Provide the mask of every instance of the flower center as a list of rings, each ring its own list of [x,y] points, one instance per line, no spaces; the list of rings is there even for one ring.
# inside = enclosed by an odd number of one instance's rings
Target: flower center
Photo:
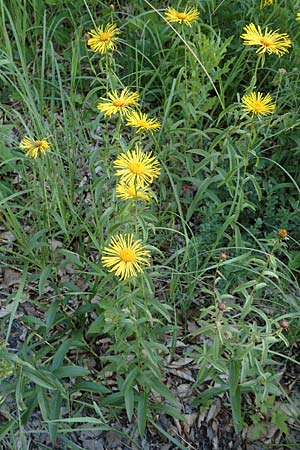
[[[146,121],[142,120],[138,120],[138,123],[139,127],[144,128],[148,128],[148,123]]]
[[[34,143],[36,148],[40,148],[42,145],[42,141],[35,141]]]
[[[125,248],[121,250],[119,254],[120,259],[125,262],[131,262],[135,260],[135,254],[133,250],[129,248]]]
[[[178,19],[183,20],[185,20],[187,18],[187,14],[186,13],[178,12],[177,11],[177,15],[176,13]]]
[[[103,42],[108,41],[110,39],[110,35],[111,34],[107,33],[104,32],[99,35],[99,40]]]
[[[134,197],[137,195],[137,194],[136,190],[134,186],[130,186],[129,188],[128,186],[128,191],[127,191],[129,196]]]
[[[253,102],[253,105],[252,106],[255,111],[260,112],[263,110],[263,106],[262,103],[258,102]]]
[[[271,38],[264,36],[266,37],[262,37],[260,40],[261,45],[265,46],[263,47],[268,47],[272,45],[273,43],[272,39],[269,39]]]
[[[120,107],[124,106],[125,102],[123,99],[117,99],[112,102],[113,106]]]
[[[133,173],[137,175],[140,175],[144,173],[145,172],[145,168],[144,164],[138,161],[133,161],[128,165],[128,169]]]

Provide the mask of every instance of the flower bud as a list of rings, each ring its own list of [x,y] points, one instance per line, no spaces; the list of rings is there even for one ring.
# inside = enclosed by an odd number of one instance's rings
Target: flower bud
[[[277,232],[278,237],[281,239],[286,239],[288,232],[286,229],[279,229]]]
[[[285,330],[287,330],[289,327],[289,322],[286,320],[282,320],[280,323],[281,328]]]
[[[226,307],[226,304],[224,303],[219,303],[218,307],[220,312],[221,310],[222,312],[225,311]]]
[[[221,252],[219,256],[222,261],[226,261],[228,259],[229,255],[225,252]]]

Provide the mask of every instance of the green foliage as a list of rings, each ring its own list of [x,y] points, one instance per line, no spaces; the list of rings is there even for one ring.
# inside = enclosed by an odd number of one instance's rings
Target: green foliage
[[[195,347],[199,369],[197,381],[197,386],[201,386],[208,380],[215,385],[219,385],[217,393],[228,392],[230,400],[234,425],[237,432],[241,431],[243,427],[243,420],[241,410],[241,394],[252,392],[255,396],[255,403],[263,410],[266,406],[269,394],[278,397],[285,394],[279,385],[280,375],[277,368],[278,364],[273,357],[271,348],[282,340],[288,346],[289,344],[283,334],[277,319],[273,320],[256,307],[251,307],[251,320],[243,321],[243,310],[248,302],[242,307],[236,305],[220,303],[217,307],[208,307],[202,310],[199,322],[199,330],[194,334],[206,336],[202,347]],[[205,403],[216,394],[216,388],[208,388],[194,403]]]
[[[177,397],[165,381],[167,363],[174,355],[178,333],[193,341],[192,356],[197,372],[195,408],[209,406],[214,396],[221,396],[230,411],[236,433],[251,424],[253,437],[259,438],[270,421],[285,435],[290,421],[281,401],[289,401],[281,386],[282,368],[285,358],[296,363],[286,350],[299,342],[299,206],[300,198],[299,175],[299,28],[292,1],[277,0],[274,5],[261,6],[259,1],[218,2],[211,0],[196,2],[201,18],[190,27],[164,22],[161,2],[136,1],[111,8],[107,2],[56,0],[0,1],[1,118],[0,133],[0,236],[1,268],[22,274],[16,286],[6,283],[7,295],[0,332],[6,343],[0,346],[1,408],[5,418],[0,427],[0,437],[16,447],[15,436],[19,434],[24,450],[29,443],[25,426],[39,410],[53,446],[61,440],[67,448],[74,448],[65,436],[75,423],[109,431],[109,421],[123,411],[143,438],[148,422],[180,449],[186,446],[170,435],[155,421],[159,412],[184,422]],[[116,196],[113,162],[119,154],[138,144],[146,151],[152,151],[161,163],[161,176],[151,184],[152,201],[122,200]],[[111,237],[129,232],[147,244],[153,266],[124,282],[102,266],[101,256]],[[96,108],[99,99],[125,87],[140,93],[142,111],[162,122],[159,132],[135,134],[122,119],[106,118]],[[294,45],[285,56],[268,55],[260,65],[254,48],[243,46],[239,35],[250,22],[289,33]],[[113,20],[122,30],[116,51],[108,56],[91,52],[86,43],[88,30]],[[249,89],[270,94],[277,105],[273,115],[251,116],[242,109],[241,98]],[[48,139],[52,150],[34,161],[18,145],[25,135],[37,140]],[[14,336],[14,325],[20,321],[27,337],[13,352],[8,344]],[[193,336],[186,333],[187,325],[195,306],[199,311]],[[278,229],[288,229],[287,237],[277,236]],[[254,411],[259,410],[262,420],[256,418]]]

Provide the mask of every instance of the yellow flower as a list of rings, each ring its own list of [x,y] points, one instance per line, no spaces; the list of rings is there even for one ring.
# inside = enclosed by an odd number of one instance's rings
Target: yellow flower
[[[153,156],[151,152],[143,153],[137,144],[135,150],[128,150],[127,153],[121,153],[118,157],[114,162],[114,165],[116,169],[115,176],[120,176],[121,180],[129,184],[134,183],[141,188],[143,188],[147,185],[152,183],[153,179],[158,177],[160,172],[159,161]]]
[[[149,192],[149,188],[146,186],[141,186],[138,184],[133,183],[135,182],[126,183],[126,182],[121,180],[118,184],[116,188],[117,197],[124,199],[122,200],[127,200],[135,198],[138,199],[146,200],[147,201],[151,199],[151,195]]]
[[[121,33],[116,24],[107,24],[105,27],[101,25],[95,30],[91,30],[88,34],[92,37],[86,42],[91,48],[94,52],[99,52],[103,54],[107,53],[108,50],[115,50],[116,46],[116,42],[118,39],[116,36]]]
[[[39,152],[40,152],[43,156],[50,147],[50,145],[47,140],[43,139],[44,140],[36,140],[36,141],[32,139],[27,136],[25,136],[22,140],[19,145],[19,148],[27,150],[26,155],[26,156],[30,156],[34,158],[36,160]]]
[[[242,102],[245,110],[255,115],[264,115],[273,113],[276,105],[272,101],[270,94],[267,94],[264,98],[262,93],[258,92],[253,92],[248,95],[244,95],[242,98]]]
[[[268,31],[268,28],[266,28],[263,35],[260,25],[256,26],[252,23],[244,27],[245,33],[240,36],[245,41],[244,44],[250,46],[258,45],[259,47],[256,52],[260,55],[266,53],[270,54],[274,53],[280,56],[288,52],[287,47],[291,47],[291,41],[286,33],[281,34],[276,31]]]
[[[102,256],[101,260],[104,266],[112,268],[108,272],[114,272],[122,281],[132,276],[136,276],[138,272],[144,273],[140,265],[149,265],[150,252],[146,250],[141,244],[141,240],[133,241],[133,234],[126,234],[124,235],[120,234],[115,237],[112,237],[110,241],[109,247],[105,247],[103,252],[104,256]]]
[[[119,113],[122,115],[127,114],[133,106],[138,106],[139,94],[135,92],[131,92],[128,88],[124,88],[119,94],[116,90],[108,94],[108,99],[103,98],[101,99],[104,103],[98,102],[97,108],[102,112],[104,112],[104,117],[110,117],[114,114]]]
[[[275,0],[261,0],[261,4],[260,6],[261,8],[268,5],[273,5],[274,1]]]
[[[287,229],[279,229],[277,232],[278,237],[281,239],[286,239],[288,235],[288,233]]]
[[[296,15],[296,21],[300,21],[300,12],[297,12]]]
[[[129,126],[136,128],[138,133],[143,131],[144,130],[155,130],[159,129],[161,125],[157,119],[150,118],[149,119],[147,114],[134,111],[127,114],[127,121],[126,125]]]
[[[194,21],[198,20],[199,16],[199,12],[198,12],[197,8],[193,7],[187,8],[189,7],[185,7],[184,11],[179,12],[179,11],[174,10],[176,9],[172,7],[168,7],[166,12],[165,15],[166,20],[171,23],[174,22],[187,25],[191,27],[191,23]]]

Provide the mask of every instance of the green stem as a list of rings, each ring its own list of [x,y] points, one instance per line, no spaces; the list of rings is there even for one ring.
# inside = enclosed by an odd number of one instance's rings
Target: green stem
[[[52,240],[52,232],[50,218],[49,209],[49,205],[46,187],[47,179],[45,175],[44,166],[44,161],[42,161],[41,160],[39,169],[40,171],[40,182],[42,185],[43,200],[45,208],[45,212],[46,212],[45,216],[46,224],[44,221],[44,225],[43,228],[45,227],[46,228],[48,232],[46,237],[46,241],[48,236],[50,240],[50,244],[52,259],[53,261]],[[42,252],[45,264],[46,262],[46,256],[45,252],[47,251],[47,247],[44,247],[42,251]]]
[[[239,199],[237,203],[237,211],[235,216],[237,221],[241,212],[244,208],[243,209],[244,189],[245,185],[247,181],[247,169],[248,171],[250,153],[256,138],[256,131],[254,123],[254,116],[252,116],[251,120],[250,129],[250,133],[246,150],[244,157],[244,162],[243,173],[241,182],[240,187],[240,192]]]
[[[251,93],[255,88],[256,87],[257,77],[257,73],[259,64],[261,61],[263,66],[264,59],[260,54],[257,59],[252,78],[248,90],[247,88],[247,92]]]

